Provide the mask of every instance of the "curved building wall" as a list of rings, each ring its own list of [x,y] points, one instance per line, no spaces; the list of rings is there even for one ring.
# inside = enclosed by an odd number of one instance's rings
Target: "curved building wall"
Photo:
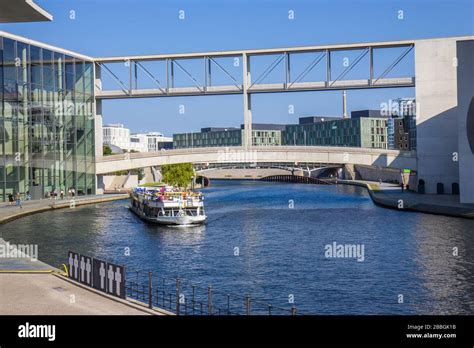
[[[457,69],[458,93],[458,121],[459,143],[459,164],[460,186],[460,199],[461,203],[474,203],[474,40],[468,40],[466,41],[459,41],[457,45],[457,61],[458,65]]]

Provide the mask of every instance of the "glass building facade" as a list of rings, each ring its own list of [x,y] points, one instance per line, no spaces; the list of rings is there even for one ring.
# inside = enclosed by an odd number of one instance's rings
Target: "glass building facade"
[[[292,125],[287,125],[283,137],[283,145],[290,145],[317,146],[340,146],[388,149],[387,122],[387,118],[357,117],[359,118],[351,118],[325,121],[321,120],[316,120],[312,123],[308,123]]]
[[[240,128],[230,127],[232,128],[219,128],[213,127],[201,128],[201,132],[191,133],[185,133],[173,134],[173,149],[200,147],[217,147],[242,146],[242,140],[244,136],[244,127],[242,124]],[[267,124],[252,124],[252,146],[273,146],[282,145],[282,132],[285,128],[285,125]]]
[[[0,201],[8,200],[8,195],[19,193],[25,198],[28,194],[33,199],[46,198],[53,190],[66,192],[73,187],[77,195],[95,194],[95,170],[94,127],[93,62],[69,55],[0,36]]]

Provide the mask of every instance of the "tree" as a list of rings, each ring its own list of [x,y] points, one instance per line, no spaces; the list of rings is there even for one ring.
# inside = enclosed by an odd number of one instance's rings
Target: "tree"
[[[108,145],[104,145],[103,148],[103,155],[105,156],[112,155],[112,150],[110,146]]]
[[[191,184],[192,178],[194,176],[194,172],[193,167],[191,163],[183,163],[179,164],[170,164],[161,166],[162,179],[165,183],[185,189]]]

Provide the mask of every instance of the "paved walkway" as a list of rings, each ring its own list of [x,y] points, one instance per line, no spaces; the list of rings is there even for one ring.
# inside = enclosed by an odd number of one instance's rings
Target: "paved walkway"
[[[338,183],[342,184],[362,186],[367,188],[371,197],[375,204],[389,208],[441,215],[468,218],[474,218],[474,204],[463,204],[459,202],[459,195],[420,194],[410,191],[402,191],[398,185],[368,181],[358,180],[339,180]]]
[[[69,198],[53,200],[49,199],[24,201],[21,208],[17,206],[10,206],[9,202],[4,203],[0,203],[0,223],[2,223],[13,220],[25,215],[55,209],[66,208],[88,204],[104,202],[128,198],[129,197],[128,193],[123,193],[119,194],[96,195],[88,196],[80,196],[73,199]]]
[[[0,273],[9,272],[13,272],[22,273],[27,272],[36,273],[57,271],[55,268],[47,264],[37,260],[37,246],[31,245],[22,245],[23,250],[19,250],[18,246],[11,244],[0,238]]]
[[[157,312],[151,312],[146,308],[141,309],[139,305],[129,305],[125,301],[112,299],[71,283],[61,277],[54,274],[22,274],[0,273],[0,315],[139,315],[160,314]]]

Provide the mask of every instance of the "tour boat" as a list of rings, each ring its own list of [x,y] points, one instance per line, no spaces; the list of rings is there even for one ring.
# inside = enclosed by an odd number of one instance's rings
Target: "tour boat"
[[[137,187],[132,190],[130,201],[130,209],[142,219],[149,222],[165,225],[173,225],[186,226],[200,224],[204,223],[207,218],[205,214],[202,194],[195,192],[179,192],[171,187],[164,187],[160,188],[152,187]]]

